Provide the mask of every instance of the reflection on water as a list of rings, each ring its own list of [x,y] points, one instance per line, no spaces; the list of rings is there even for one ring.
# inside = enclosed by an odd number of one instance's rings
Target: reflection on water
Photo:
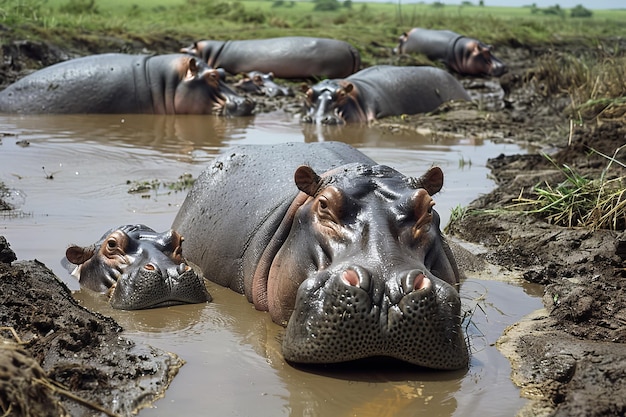
[[[159,188],[143,195],[128,193],[130,182],[158,179],[171,182],[187,171],[196,177],[218,151],[232,144],[266,144],[294,141],[342,140],[358,148],[377,161],[391,166],[408,175],[420,175],[433,164],[441,166],[446,174],[444,190],[435,197],[444,225],[455,205],[465,205],[494,186],[484,165],[488,157],[520,151],[516,146],[460,139],[437,140],[407,132],[393,132],[379,128],[352,126],[323,128],[300,124],[286,112],[231,119],[202,116],[0,116],[0,178],[20,200],[20,215],[1,218],[0,235],[5,235],[20,259],[37,259],[45,263],[75,291],[80,288],[59,263],[68,244],[90,244],[113,226],[141,222],[159,231],[168,229],[186,193]],[[284,362],[279,350],[283,329],[272,323],[267,314],[257,312],[240,294],[212,285],[213,303],[138,311],[112,311],[102,296],[80,290],[75,293],[82,304],[113,317],[135,338],[176,353],[187,361],[167,393],[154,409],[144,410],[139,415],[168,416],[174,415],[337,416],[491,416],[512,415],[524,404],[509,378],[510,366],[492,345],[505,327],[541,305],[537,287],[469,279],[462,287],[464,310],[468,312],[466,326],[473,353],[470,370],[459,372],[434,372],[391,361],[378,362],[364,361],[339,366],[293,367]]]

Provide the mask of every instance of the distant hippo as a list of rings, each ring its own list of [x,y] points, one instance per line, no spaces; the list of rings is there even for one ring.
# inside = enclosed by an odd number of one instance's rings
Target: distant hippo
[[[263,73],[259,71],[251,71],[246,74],[245,77],[240,80],[235,84],[235,88],[250,94],[264,95],[268,97],[289,96],[294,96],[292,89],[288,87],[284,87],[279,85],[274,82],[274,73]]]
[[[304,122],[328,124],[349,123],[364,123],[387,116],[431,112],[448,100],[470,100],[468,93],[455,78],[443,70],[432,67],[401,67],[381,65],[370,67],[344,79],[325,80],[306,89],[306,114],[301,118]]]
[[[112,308],[128,310],[142,309],[177,304],[201,303],[212,300],[204,284],[204,278],[189,266],[183,257],[181,246],[183,239],[180,234],[171,230],[163,233],[158,233],[144,225],[125,225],[106,232],[99,241],[89,247],[72,246],[67,249],[64,264],[72,275],[78,278],[81,286],[97,292],[108,292]]]
[[[180,50],[200,57],[214,68],[223,68],[231,74],[246,73],[252,71],[258,71],[266,73],[272,72],[277,78],[300,79],[319,77],[345,77],[359,70],[361,61],[359,52],[347,42],[332,39],[305,37],[281,37],[268,39],[223,41],[211,40],[202,40]]]
[[[468,352],[461,326],[459,275],[455,260],[440,231],[440,221],[431,196],[442,188],[443,172],[435,166],[419,178],[407,177],[386,166],[379,165],[349,145],[337,142],[296,143],[267,146],[241,146],[225,150],[199,177],[183,203],[172,228],[187,237],[182,247],[188,260],[199,266],[208,279],[246,295],[258,310],[268,311],[273,321],[287,327],[281,350],[285,360],[296,363],[334,363],[375,356],[385,356],[436,369],[460,369],[468,366]]]
[[[158,56],[115,54],[102,54],[79,58],[59,63],[35,72],[10,85],[0,93],[0,113],[54,113],[59,114],[92,113],[203,114],[216,114],[232,116],[241,116],[251,114],[255,104],[250,100],[239,96],[221,81],[218,71],[210,68],[201,60],[186,54],[174,54]]]
[[[448,30],[433,30],[418,28],[414,28],[399,37],[399,45],[393,51],[400,54],[417,53],[425,55],[431,60],[443,62],[450,70],[462,75],[481,76],[501,76],[507,71],[506,65],[492,54],[492,46],[484,44],[478,40],[464,36]]]

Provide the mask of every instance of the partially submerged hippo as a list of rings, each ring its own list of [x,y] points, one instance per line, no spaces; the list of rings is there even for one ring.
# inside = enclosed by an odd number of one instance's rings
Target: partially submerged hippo
[[[272,72],[277,78],[300,79],[318,77],[345,77],[359,70],[361,62],[359,52],[353,46],[346,42],[334,39],[307,37],[279,37],[266,39],[219,41],[215,40],[202,40],[196,42],[180,51],[200,57],[211,66],[215,68],[223,68],[231,74],[246,73],[251,71]]]
[[[72,275],[78,278],[81,286],[97,292],[107,292],[110,297],[111,306],[117,309],[134,310],[178,304],[207,302],[212,300],[204,285],[204,278],[188,265],[182,255],[181,244],[183,240],[180,234],[171,230],[163,233],[158,233],[145,225],[125,225],[106,232],[99,241],[88,247],[71,246],[67,249],[64,263]]]
[[[325,80],[306,89],[306,114],[301,118],[304,122],[328,124],[349,123],[364,123],[387,116],[422,113],[433,111],[443,103],[452,100],[470,100],[468,93],[456,79],[444,70],[432,67],[405,67],[381,65],[367,68],[344,79]]]
[[[0,113],[49,113],[64,114],[83,113],[112,114],[135,113],[160,114],[215,114],[231,116],[241,116],[251,114],[255,103],[238,95],[223,82],[218,71],[209,67],[201,60],[186,54],[175,54],[155,56],[118,54],[101,54],[74,59],[50,66],[24,77],[0,92]]]
[[[186,198],[173,224],[173,229],[186,236],[183,248],[187,259],[199,266],[207,278],[241,293],[260,310],[268,311],[273,321],[287,326],[282,348],[286,360],[298,363],[331,363],[375,356],[388,356],[422,366],[440,369],[460,369],[468,366],[468,351],[460,323],[459,272],[450,250],[441,234],[432,196],[442,188],[443,174],[439,168],[432,168],[419,178],[407,177],[389,167],[380,165],[348,145],[336,142],[297,143],[268,146],[242,146],[229,149],[201,174]]]
[[[265,73],[258,71],[250,71],[240,80],[235,85],[236,88],[247,93],[262,95],[269,97],[288,96],[295,96],[291,88],[278,85],[274,80],[274,73]]]
[[[450,70],[462,75],[483,76],[501,76],[507,71],[506,65],[492,54],[492,45],[487,45],[476,39],[470,38],[448,30],[434,30],[418,28],[414,28],[399,37],[399,44],[393,51],[400,54],[417,53],[425,55],[432,61],[439,61],[445,64]]]

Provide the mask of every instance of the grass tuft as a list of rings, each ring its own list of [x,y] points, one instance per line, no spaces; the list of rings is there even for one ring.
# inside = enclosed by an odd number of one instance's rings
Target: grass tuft
[[[527,214],[539,215],[549,223],[567,227],[583,227],[595,230],[599,229],[622,230],[626,229],[626,176],[621,176],[609,179],[609,170],[614,163],[626,168],[626,165],[616,159],[617,155],[626,145],[623,145],[616,150],[612,156],[605,155],[594,150],[592,151],[606,158],[608,162],[599,179],[590,179],[580,174],[566,164],[559,167],[553,159],[546,155],[547,159],[559,168],[566,177],[565,181],[556,186],[546,183],[533,187],[534,197],[522,197],[524,190],[520,192],[520,197],[514,200],[515,204],[506,208],[510,210],[517,210]]]

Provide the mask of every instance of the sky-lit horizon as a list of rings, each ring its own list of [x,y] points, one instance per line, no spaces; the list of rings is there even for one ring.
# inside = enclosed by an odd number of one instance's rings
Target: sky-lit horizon
[[[501,6],[520,7],[530,5],[534,3],[540,8],[552,6],[557,4],[562,8],[572,8],[580,4],[589,9],[626,9],[626,1],[622,0],[483,0],[486,6]],[[425,3],[432,3],[436,0],[399,0],[400,2],[404,4],[424,2]],[[437,0],[447,5],[460,5],[464,0]],[[467,0],[474,4],[478,4],[480,0]],[[397,2],[397,0],[389,0],[392,2]],[[380,2],[385,0],[376,0]]]

